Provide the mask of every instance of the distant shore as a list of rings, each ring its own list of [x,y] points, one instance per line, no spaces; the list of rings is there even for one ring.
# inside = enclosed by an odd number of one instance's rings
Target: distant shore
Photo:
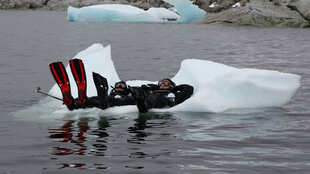
[[[310,17],[310,0],[194,0],[193,3],[197,4],[201,8],[208,12],[205,18],[202,22],[206,24],[218,23],[223,24],[254,26],[284,27],[291,27],[302,28],[309,27]]]
[[[0,2],[0,9],[6,10],[13,9],[19,9],[24,10],[28,9],[37,10],[44,10],[61,11],[65,11],[70,6],[77,8],[79,8],[92,5],[105,4],[125,4],[135,6],[146,10],[152,7],[161,7],[168,8],[172,7],[171,5],[161,0],[25,0],[3,0],[1,1]]]
[[[193,0],[193,3],[199,6],[199,7],[207,12],[205,18],[198,23],[209,24],[227,24],[231,25],[254,26],[281,27],[285,27],[306,28],[310,27],[310,0]],[[146,10],[152,7],[159,7],[170,8],[173,6],[161,0],[82,0],[84,1],[76,0],[2,0],[0,3],[0,9],[4,10],[17,9],[25,10],[29,9],[34,10],[42,10],[63,11],[67,10],[68,6],[79,8],[92,5],[105,4],[128,4]]]

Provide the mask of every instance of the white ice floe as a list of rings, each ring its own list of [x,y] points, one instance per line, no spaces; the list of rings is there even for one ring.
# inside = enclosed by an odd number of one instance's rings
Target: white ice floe
[[[77,58],[82,59],[84,64],[87,77],[87,95],[89,96],[93,96],[97,95],[96,89],[93,81],[92,72],[95,72],[100,74],[104,76],[107,80],[109,84],[113,84],[118,81],[119,81],[119,77],[114,67],[114,64],[111,58],[111,49],[110,45],[106,47],[104,47],[100,44],[93,44],[93,45],[77,54],[74,58]],[[72,94],[75,99],[78,95],[77,94],[77,89],[72,73],[68,73],[69,80],[71,85]],[[61,98],[62,96],[59,87],[55,84],[49,92],[51,94]],[[66,72],[71,72],[69,65],[66,66]]]
[[[147,10],[146,13],[150,14],[152,17],[165,20],[176,20],[180,18],[180,16],[176,13],[172,11],[168,10],[164,8],[151,8]]]
[[[189,0],[163,0],[173,5],[180,17],[176,22],[181,23],[186,23],[201,20],[205,17],[206,12],[198,7],[197,5],[193,4],[193,1]]]
[[[69,6],[67,10],[67,17],[68,21],[77,22],[164,22],[175,21],[181,23],[190,22],[195,20],[199,20],[203,18],[206,13],[191,2],[193,1],[185,0],[165,0],[175,6],[171,10],[163,8],[151,8],[145,11],[145,10],[129,5],[119,4],[108,4],[94,5],[80,8],[76,8]]]
[[[249,69],[241,69],[210,61],[194,59],[188,59],[181,62],[181,67],[177,74],[172,79],[178,84],[191,84],[194,88],[194,93],[192,97],[181,104],[168,109],[158,109],[154,111],[160,111],[177,112],[181,111],[196,112],[222,112],[231,109],[253,108],[270,107],[278,107],[288,103],[300,85],[300,76],[292,74],[269,70]],[[94,44],[85,50],[77,54],[75,57],[83,60],[85,66],[87,77],[87,92],[88,96],[92,96],[96,95],[96,90],[92,78],[92,71],[97,72],[108,79],[109,84],[113,84],[117,81],[119,81],[119,77],[115,69],[111,56],[111,46],[104,47],[100,44]],[[71,73],[68,72],[73,96],[77,97],[77,89]],[[147,83],[155,83],[157,82],[136,80],[126,82],[130,85],[137,86]],[[52,88],[49,93],[56,96],[61,97],[60,90],[56,84]],[[131,113],[134,109],[137,113],[137,109],[133,107],[127,107]],[[124,111],[121,106],[115,109]],[[66,70],[70,72],[68,65]],[[59,101],[59,107],[63,106]]]
[[[193,96],[182,104],[170,109],[176,111],[214,112],[222,112],[231,109],[256,108],[269,107],[278,107],[288,103],[297,90],[300,85],[300,76],[292,74],[269,70],[249,69],[247,68],[241,69],[210,61],[193,59],[187,59],[182,62],[180,70],[173,79],[177,84],[182,83],[192,84],[195,88],[195,92]]]
[[[130,5],[114,4],[103,4],[101,5],[96,5],[80,8],[80,9],[72,7],[68,7],[68,17],[67,17],[69,21],[80,22],[164,22],[170,20],[177,20],[180,16],[174,12],[164,8],[151,8],[146,11],[142,9]]]

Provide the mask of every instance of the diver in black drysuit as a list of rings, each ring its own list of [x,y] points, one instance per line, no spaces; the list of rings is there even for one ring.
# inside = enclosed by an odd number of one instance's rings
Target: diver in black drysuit
[[[156,108],[171,107],[181,103],[190,97],[193,93],[193,87],[189,85],[184,84],[176,86],[172,80],[165,78],[158,82],[158,85],[150,84],[139,87],[130,87],[123,81],[117,82],[108,96],[108,84],[107,79],[94,72],[92,73],[97,92],[97,96],[91,97],[87,97],[86,92],[87,85],[86,84],[86,76],[83,62],[79,59],[73,59],[69,61],[70,68],[78,89],[78,99],[74,99],[71,94],[69,79],[64,66],[62,62],[54,62],[49,65],[52,74],[57,84],[60,88],[63,96],[63,101],[69,110],[72,110],[82,108],[88,108],[97,107],[103,109],[114,106],[132,105],[136,104],[140,113],[147,112],[151,108]]]
[[[193,93],[194,88],[190,85],[184,84],[176,86],[174,82],[171,79],[165,78],[158,82],[158,85],[153,84],[143,85],[140,87],[129,87],[130,92],[131,90],[132,95],[136,100],[136,104],[138,109],[140,113],[143,113],[148,112],[149,109],[153,108],[157,108],[172,107],[181,103],[190,98]]]
[[[131,105],[135,105],[136,103],[135,99],[133,98],[128,89],[127,85],[124,81],[116,82],[115,85],[109,95],[108,94],[108,84],[106,78],[105,78],[98,74],[93,72],[93,78],[97,91],[97,96],[89,97],[88,96],[85,103],[80,103],[78,98],[74,99],[74,102],[66,107],[70,110],[82,108],[89,108],[96,107],[101,109],[105,109],[109,107],[118,106]]]

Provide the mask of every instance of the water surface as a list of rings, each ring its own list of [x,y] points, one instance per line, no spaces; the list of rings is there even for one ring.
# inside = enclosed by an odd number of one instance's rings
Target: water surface
[[[216,174],[231,173],[269,173],[306,174],[310,169],[310,138],[309,134],[310,116],[309,92],[310,88],[310,49],[309,29],[239,27],[214,25],[184,24],[130,23],[67,23],[65,12],[25,11],[0,11],[0,48],[1,52],[0,73],[1,78],[0,89],[1,96],[0,105],[1,120],[0,127],[0,173],[163,173],[212,173]],[[121,80],[142,79],[155,81],[164,77],[173,77],[178,70],[182,60],[191,58],[209,60],[241,68],[252,68],[276,70],[301,75],[301,87],[289,103],[281,108],[268,108],[252,110],[244,110],[218,114],[208,113],[152,113],[144,114],[132,113],[116,115],[102,112],[81,112],[65,113],[56,118],[50,118],[48,113],[45,118],[37,118],[35,110],[31,115],[16,117],[11,113],[30,107],[44,98],[34,92],[38,85],[47,92],[54,83],[47,65],[54,61],[67,61],[80,51],[95,43],[111,44],[113,61]]]

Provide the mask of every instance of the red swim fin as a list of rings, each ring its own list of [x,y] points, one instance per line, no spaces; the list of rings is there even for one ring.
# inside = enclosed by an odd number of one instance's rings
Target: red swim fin
[[[64,104],[68,106],[73,103],[73,98],[71,94],[70,85],[70,84],[67,73],[64,66],[62,62],[54,62],[49,65],[50,70],[56,82],[61,90],[63,96],[63,100]]]
[[[82,61],[83,60],[77,59],[73,59],[69,61],[70,68],[78,88],[78,94],[79,102],[82,103],[82,104],[86,102],[87,98],[86,91],[86,75],[84,65]]]

